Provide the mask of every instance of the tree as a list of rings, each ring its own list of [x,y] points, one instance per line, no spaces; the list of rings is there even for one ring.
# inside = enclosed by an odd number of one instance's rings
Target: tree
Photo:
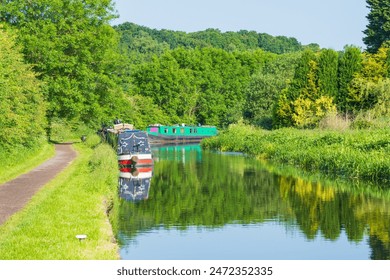
[[[338,77],[339,89],[338,94],[335,100],[338,108],[339,112],[345,113],[349,110],[348,106],[347,101],[349,94],[351,83],[354,77],[362,68],[362,57],[360,49],[356,47],[350,46],[346,46],[344,52],[340,55],[339,62]]]
[[[261,70],[251,76],[251,79],[249,84],[245,91],[246,102],[244,108],[244,118],[252,124],[258,125],[264,128],[268,129],[272,128],[272,118],[275,102],[281,92],[287,85],[287,81],[293,77],[296,63],[300,53],[292,53],[290,54],[285,54],[274,57],[265,62]]]
[[[365,53],[362,54],[362,66],[360,71],[354,75],[349,87],[347,99],[347,110],[356,113],[373,108],[378,103],[378,97],[382,95],[380,90],[382,82],[387,76],[389,67],[388,64],[388,57],[389,49],[385,47],[381,47],[375,54]]]
[[[318,75],[318,83],[320,94],[335,98],[338,93],[338,53],[335,51],[330,49],[326,49],[321,51],[319,58]]]
[[[120,104],[121,96],[115,81],[118,69],[116,64],[118,60],[116,45],[118,41],[115,32],[109,23],[113,16],[113,6],[111,0],[39,0],[35,1],[15,0],[6,2],[0,6],[0,17],[8,23],[19,30],[18,42],[23,46],[22,50],[27,61],[33,65],[36,72],[40,73],[39,78],[45,82],[45,96],[49,103],[48,110],[49,121],[53,118],[81,121],[91,124],[99,124],[102,119],[112,116]]]
[[[313,95],[317,95],[317,91],[316,86],[317,82],[316,80],[317,76],[316,73],[318,64],[316,54],[312,51],[310,49],[306,49],[302,54],[301,58],[297,63],[294,76],[288,90],[288,96],[291,101],[295,100],[302,95],[306,95],[304,96],[307,97],[311,96],[314,100]]]
[[[386,41],[390,40],[390,0],[366,0],[368,7],[370,11],[367,17],[369,24],[368,22],[367,28],[363,33],[367,36],[362,39],[367,46],[367,50],[371,53],[375,53],[382,45]]]
[[[313,101],[318,98],[318,60],[316,55],[311,49],[307,49],[302,52],[301,56],[298,60],[295,68],[295,72],[292,80],[289,84],[287,88],[282,91],[275,106],[274,115],[273,119],[276,126],[290,126],[296,124],[292,117],[295,113],[295,107],[294,102],[298,99],[306,100],[307,99]]]
[[[0,138],[1,152],[13,148],[18,145],[22,145],[26,147],[31,147],[40,143],[40,140],[44,139],[46,122],[45,115],[45,104],[41,90],[42,83],[36,77],[30,66],[24,63],[23,58],[19,48],[15,44],[15,36],[10,35],[0,24],[0,129]]]
[[[304,128],[311,128],[317,126],[320,120],[328,114],[336,112],[336,107],[334,103],[334,96],[337,95],[337,53],[332,50],[324,50],[318,54],[307,48],[303,53],[296,66],[294,76],[288,87],[281,92],[275,106],[274,115],[274,121],[276,126],[294,126]]]

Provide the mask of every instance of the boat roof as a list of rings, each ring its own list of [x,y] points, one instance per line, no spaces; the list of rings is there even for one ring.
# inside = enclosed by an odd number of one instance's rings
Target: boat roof
[[[166,125],[158,124],[154,124],[147,126],[150,127],[215,127],[217,126],[205,125],[201,125],[187,124],[183,124],[185,123],[181,124]]]

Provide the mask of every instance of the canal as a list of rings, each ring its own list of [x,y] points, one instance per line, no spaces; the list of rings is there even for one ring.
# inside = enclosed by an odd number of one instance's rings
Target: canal
[[[332,181],[313,175],[309,176],[297,175],[297,170],[279,168],[240,154],[202,151],[198,145],[166,146],[153,148],[154,164],[153,171],[140,169],[139,179],[135,184],[137,188],[137,194],[133,194],[129,191],[130,179],[120,179],[120,198],[118,232],[118,240],[120,244],[120,254],[122,259],[152,260],[209,260],[217,259],[224,260],[254,260],[258,259],[281,260],[321,260],[390,259],[390,196],[388,190],[356,183],[346,183],[342,181]]]

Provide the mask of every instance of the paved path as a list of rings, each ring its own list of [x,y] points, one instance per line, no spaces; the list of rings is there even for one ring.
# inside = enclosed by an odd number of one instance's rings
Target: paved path
[[[20,176],[13,180],[0,185],[0,225],[4,223],[12,214],[22,209],[25,205],[37,191],[55,177],[61,171],[71,163],[77,154],[70,144],[55,145],[56,153],[54,157],[48,160],[33,170]]]

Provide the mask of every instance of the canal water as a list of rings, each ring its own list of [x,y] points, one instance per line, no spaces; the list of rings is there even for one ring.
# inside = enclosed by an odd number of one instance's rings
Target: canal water
[[[390,193],[385,189],[340,181],[330,181],[317,176],[297,175],[297,170],[278,168],[240,154],[204,151],[197,145],[153,147],[154,164],[152,177],[150,172],[144,174],[142,182],[137,180],[137,201],[134,201],[135,196],[127,196],[129,179],[121,181],[118,232],[120,246],[121,259],[154,260],[265,260],[321,260],[390,259]]]

